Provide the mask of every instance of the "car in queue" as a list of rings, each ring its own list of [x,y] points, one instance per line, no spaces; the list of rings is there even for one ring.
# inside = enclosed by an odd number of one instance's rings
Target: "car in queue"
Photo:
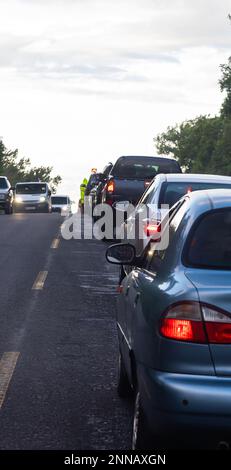
[[[126,239],[131,243],[135,245],[137,255],[141,255],[152,236],[158,235],[159,226],[162,216],[183,196],[188,193],[193,191],[224,188],[231,189],[231,177],[227,176],[181,173],[183,174],[161,174],[157,175],[140,200],[134,210],[127,218],[124,224],[119,231],[121,239]],[[119,203],[116,207],[119,211],[124,211],[128,205],[130,201],[123,201],[123,204]],[[162,213],[160,208],[164,208]]]
[[[137,257],[135,246],[128,243],[110,245],[105,256],[112,264],[127,265],[129,269],[120,287],[117,306],[117,322],[119,342],[119,375],[118,392],[120,396],[128,396],[132,389],[135,394],[135,401],[132,449],[229,448],[231,441],[231,245],[231,189],[214,189],[188,193],[169,210],[168,221],[163,226],[163,233],[168,230],[169,242],[166,249],[159,249],[159,242],[150,243],[142,257]]]
[[[51,191],[48,183],[44,182],[20,182],[15,185],[14,210],[16,212],[38,212],[51,213]]]
[[[67,195],[60,195],[56,194],[51,196],[52,212],[57,212],[62,214],[60,215],[70,215],[72,212],[72,205],[70,197]]]
[[[101,202],[112,206],[115,202],[120,201],[127,200],[132,203],[136,204],[145,190],[150,184],[154,177],[159,173],[181,173],[181,169],[178,162],[174,159],[169,157],[131,156],[121,156],[116,162],[112,168],[110,173],[108,176],[106,184],[102,192]]]
[[[105,184],[113,166],[113,163],[109,162],[104,168],[102,172],[103,173],[98,173],[99,178],[97,182],[91,187],[90,192],[89,194],[92,200],[92,210],[98,204],[100,204],[102,200],[102,196],[101,194],[105,185]]]
[[[5,214],[12,214],[13,210],[13,197],[14,199],[13,192],[10,182],[6,176],[0,176],[0,210],[3,210]]]
[[[136,205],[140,198],[155,176],[160,173],[181,173],[181,169],[179,163],[174,159],[169,157],[131,156],[121,156],[112,168],[101,194],[101,203],[110,205],[113,210],[113,238],[115,238],[117,229],[116,212],[115,206],[118,202],[126,200],[135,205]]]

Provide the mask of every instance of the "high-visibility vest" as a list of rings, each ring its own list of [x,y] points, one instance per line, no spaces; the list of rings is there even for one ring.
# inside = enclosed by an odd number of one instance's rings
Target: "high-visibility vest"
[[[80,198],[82,205],[84,202],[84,197],[86,188],[88,181],[86,178],[84,178],[80,186]]]

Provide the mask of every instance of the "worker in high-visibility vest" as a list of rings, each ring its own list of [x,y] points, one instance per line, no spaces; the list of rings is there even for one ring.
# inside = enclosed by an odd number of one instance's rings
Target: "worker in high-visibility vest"
[[[83,210],[84,204],[84,199],[86,187],[88,182],[87,178],[84,178],[80,186],[80,199],[79,203],[81,210]]]

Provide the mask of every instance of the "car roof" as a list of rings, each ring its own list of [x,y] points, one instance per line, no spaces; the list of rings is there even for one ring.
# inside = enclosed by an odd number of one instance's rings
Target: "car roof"
[[[17,182],[16,185],[27,184],[44,184],[48,185],[49,183],[41,181],[27,181],[23,182]]]
[[[201,201],[205,202],[205,198],[207,198],[207,201],[211,203],[212,209],[220,208],[231,207],[231,189],[221,188],[217,189],[213,189],[194,191],[190,193],[188,193],[186,197],[190,199],[192,204],[196,204],[198,206],[199,202]]]
[[[205,182],[217,183],[215,182],[231,184],[231,177],[229,176],[216,175],[206,174],[200,174],[180,173],[170,173],[166,174],[161,174],[156,176],[163,176],[165,180],[165,181],[170,182]]]
[[[175,158],[171,157],[166,157],[158,155],[158,156],[153,155],[155,156],[135,155],[122,155],[120,158],[119,156],[117,161],[121,158],[138,158],[136,159],[143,158],[147,158],[159,160],[165,160],[165,161],[169,160],[174,161],[178,161]]]

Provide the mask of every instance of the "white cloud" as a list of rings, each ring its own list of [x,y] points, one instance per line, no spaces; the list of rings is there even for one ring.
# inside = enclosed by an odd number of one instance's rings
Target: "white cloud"
[[[123,153],[153,153],[152,139],[155,134],[175,122],[204,113],[214,113],[218,111],[222,98],[218,87],[219,65],[229,57],[231,29],[227,16],[231,9],[229,0],[203,0],[120,0],[10,0],[0,0],[1,7],[0,58],[0,132],[9,146],[17,146],[37,164],[48,162],[64,175],[66,181],[72,181],[73,188],[94,164],[101,168],[107,160],[112,160]]]

